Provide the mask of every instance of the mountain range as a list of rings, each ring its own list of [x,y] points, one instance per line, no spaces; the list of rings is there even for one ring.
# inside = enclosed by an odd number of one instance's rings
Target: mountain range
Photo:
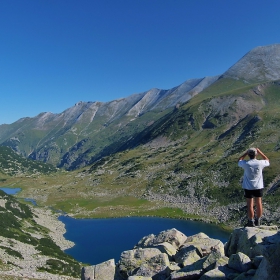
[[[0,145],[10,147],[19,154],[31,159],[37,160],[70,170],[76,169],[90,164],[103,157],[122,150],[130,146],[138,145],[138,142],[152,124],[172,115],[174,111],[197,95],[212,88],[222,86],[222,91],[245,87],[250,84],[254,84],[262,82],[275,81],[280,79],[280,44],[258,47],[248,53],[222,75],[188,80],[180,85],[168,90],[154,89],[109,102],[80,102],[58,114],[44,112],[33,118],[22,118],[10,125],[4,124],[0,126]],[[231,116],[231,122],[229,126],[238,121],[238,116],[246,114],[241,107],[235,118]],[[244,110],[254,110],[261,106],[251,102]],[[208,128],[214,125],[208,117],[202,128]],[[230,114],[227,108],[223,108],[224,113]]]

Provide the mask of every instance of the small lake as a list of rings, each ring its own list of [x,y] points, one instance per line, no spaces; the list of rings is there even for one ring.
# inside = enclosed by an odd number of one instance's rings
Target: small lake
[[[5,193],[10,195],[14,195],[21,191],[21,188],[13,188],[5,187],[1,187],[0,190],[4,191]],[[34,205],[36,206],[37,204],[35,200],[30,198],[25,198],[24,200],[28,202],[30,202]]]
[[[13,195],[21,191],[21,188],[13,188],[5,187],[1,187],[0,190],[4,191],[6,194]]]
[[[143,237],[149,234],[155,234],[155,235],[164,230],[175,228],[183,233],[187,236],[190,236],[202,232],[208,235],[209,237],[221,240],[224,244],[228,239],[230,234],[222,230],[217,226],[200,222],[175,219],[147,217],[131,217],[121,218],[99,219],[76,219],[66,216],[60,216],[59,220],[65,224],[67,232],[66,231],[65,238],[74,242],[75,246],[65,251],[69,255],[73,256],[76,260],[93,265],[106,261],[113,258],[116,262],[119,261],[120,256],[123,251],[133,249],[134,245]]]

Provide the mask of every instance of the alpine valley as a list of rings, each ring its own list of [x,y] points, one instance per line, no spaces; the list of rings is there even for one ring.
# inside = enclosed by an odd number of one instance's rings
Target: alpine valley
[[[265,193],[264,198],[264,214],[263,223],[269,225],[280,225],[280,220],[280,127],[280,44],[255,47],[222,75],[189,80],[169,90],[154,89],[109,102],[79,102],[72,107],[59,114],[44,112],[33,118],[23,118],[11,124],[0,124],[0,178],[2,187],[17,187],[23,189],[15,197],[35,199],[38,206],[50,206],[55,209],[63,211],[74,217],[100,217],[145,216],[149,215],[200,220],[219,224],[233,228],[245,224],[246,214],[246,207],[240,183],[243,171],[237,165],[237,159],[247,149],[252,146],[260,148],[269,157],[271,166],[264,170]]]

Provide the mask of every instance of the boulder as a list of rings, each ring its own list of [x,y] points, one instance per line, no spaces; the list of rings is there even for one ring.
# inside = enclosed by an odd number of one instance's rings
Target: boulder
[[[204,262],[203,263],[203,270],[205,271],[209,271],[218,267],[218,266],[222,266],[222,262],[225,266],[227,263],[226,261],[226,263],[222,261],[225,261],[224,256],[221,256],[220,252],[214,252],[216,251],[212,252],[206,257]]]
[[[142,238],[140,240],[134,247],[134,249],[139,248],[143,248],[152,247],[150,246],[154,245],[153,240],[155,239],[155,235],[154,234],[150,234],[146,236],[145,236]]]
[[[173,272],[171,275],[170,279],[173,280],[196,280],[200,279],[201,275],[202,275],[202,271],[200,270],[193,270],[195,271],[183,272]]]
[[[255,280],[259,279],[266,280],[279,280],[280,278],[280,264],[279,266],[280,260],[280,231],[275,234],[270,236],[265,237],[261,245],[265,248],[263,251],[263,259],[259,265],[259,266],[253,279]]]
[[[230,279],[234,279],[241,273],[239,273],[234,270],[230,268],[226,265],[222,266],[220,266],[208,271],[201,276],[200,280],[209,280],[207,279],[216,280]]]
[[[251,259],[246,255],[241,252],[236,253],[238,254],[232,254],[229,259],[228,266],[233,269],[238,271],[239,272],[245,272],[252,268],[252,266]]]
[[[167,255],[163,253],[160,254],[155,256],[148,260],[147,261],[146,263],[142,263],[142,264],[139,268],[135,274],[137,276],[152,277],[153,280],[165,280],[170,276],[170,272],[171,272],[169,267],[170,265],[169,260]]]
[[[117,279],[116,274],[116,268],[114,259],[112,259],[107,261],[96,265],[84,267],[82,269],[81,279],[84,280],[112,280]]]
[[[167,242],[168,243],[172,245],[175,249],[177,249],[185,242],[187,238],[186,235],[174,228],[164,231],[161,232],[157,235],[155,235],[151,234],[142,238],[136,245],[135,248],[139,248],[153,247],[156,245]]]
[[[176,248],[174,246],[167,242],[163,242],[163,243],[156,244],[152,247],[158,249],[163,253],[167,254],[168,255],[170,260],[173,260],[175,255],[177,252]]]
[[[202,275],[199,279],[202,280],[227,280],[226,274],[218,269],[218,268],[211,270]]]
[[[265,248],[262,244],[265,237],[274,236],[277,232],[277,227],[273,226],[272,227],[264,226],[259,227],[251,227],[239,228],[234,230],[225,246],[225,255],[229,257],[233,254],[240,252],[244,253],[251,259],[257,256],[263,255]]]
[[[221,241],[217,239],[213,239],[209,237],[205,234],[204,233],[201,233],[194,235],[187,238],[180,250],[185,247],[191,246],[195,247],[201,256],[206,256],[210,254],[213,251],[219,252],[222,257],[225,253],[224,252],[224,245]]]
[[[192,264],[198,260],[202,257],[200,253],[196,248],[195,246],[191,245],[187,246],[185,246],[178,251],[174,257],[175,260],[179,265],[184,266]]]
[[[135,274],[142,264],[144,264],[149,260],[155,256],[162,254],[160,250],[156,248],[137,248],[139,249],[135,249],[122,252],[120,257],[120,261],[118,262],[118,266],[120,273],[125,279]]]

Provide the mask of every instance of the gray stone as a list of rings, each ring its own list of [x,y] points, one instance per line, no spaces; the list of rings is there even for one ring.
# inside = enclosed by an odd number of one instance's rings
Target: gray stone
[[[117,278],[115,276],[116,268],[114,259],[112,259],[105,262],[92,266],[84,267],[82,268],[82,272],[81,279],[84,280],[113,280]]]
[[[160,250],[156,248],[143,248],[145,249],[137,248],[139,249],[130,250],[122,252],[119,263],[118,262],[118,267],[121,275],[126,278],[135,274],[137,270],[138,269],[139,269],[141,265],[145,263],[150,259],[155,256],[161,254]]]
[[[200,279],[199,277],[200,280],[210,280],[208,279],[215,280],[227,280],[226,274],[218,269],[218,268],[211,270],[202,275]]]
[[[196,241],[200,239],[207,238],[209,238],[209,236],[204,233],[200,232],[200,233],[187,237],[186,243],[187,242],[191,242]]]
[[[173,260],[175,255],[177,252],[176,248],[174,246],[167,242],[165,242],[158,244],[154,245],[154,249],[155,248],[159,249],[162,253],[164,253],[168,255],[170,260]]]
[[[87,267],[82,267],[81,280],[94,280],[94,266],[85,266]]]
[[[261,262],[259,266],[253,279],[272,280],[279,280],[280,278],[280,264],[279,266],[280,260],[280,232],[279,232],[273,236],[264,239],[263,245],[266,249],[263,254],[264,258]]]
[[[215,267],[216,268],[227,265],[228,263],[229,258],[225,256],[220,257],[216,262]]]
[[[262,255],[265,248],[262,243],[265,238],[275,235],[277,231],[275,227],[265,227],[265,229],[262,227],[248,227],[244,228],[239,228],[234,230],[225,246],[225,255],[229,257],[234,254],[241,252],[247,255],[248,257],[253,258],[256,256]]]
[[[183,246],[185,246],[184,247],[193,245],[197,250],[201,256],[205,256],[209,255],[212,251],[216,251],[220,252],[221,256],[225,255],[224,254],[224,245],[220,240],[216,239],[209,238],[208,236],[202,233],[199,233],[199,234],[189,237],[188,237]]]
[[[189,246],[185,246],[178,251],[174,257],[175,261],[180,265],[184,266],[192,264],[201,258],[201,255],[199,255],[199,251],[197,250],[195,246],[191,245],[187,245]]]
[[[200,279],[201,276],[203,272],[201,271],[203,270],[193,270],[195,271],[183,272],[175,272],[171,273],[171,275],[170,279],[173,280],[195,280]]]
[[[150,234],[146,236],[145,236],[142,238],[140,240],[134,247],[134,249],[138,248],[142,248],[151,247],[152,243],[153,245],[153,241],[155,237],[155,235],[154,234]]]
[[[135,274],[137,276],[151,277],[155,280],[164,280],[170,276],[170,272],[171,272],[169,267],[170,265],[168,257],[166,254],[161,253],[161,254],[155,256],[148,260],[147,261],[147,262],[142,264]]]
[[[250,258],[246,255],[241,252],[240,252],[236,254],[232,254],[229,259],[228,266],[231,268],[236,270],[240,272],[245,272],[252,268],[252,264]]]
[[[153,242],[152,240],[153,245],[162,243],[166,242],[170,244],[176,248],[177,249],[185,242],[187,238],[186,235],[174,228],[164,231],[160,232],[157,236],[154,237]]]
[[[220,252],[211,252],[206,258],[203,264],[203,268],[206,272],[207,271],[211,270],[217,267],[217,265],[216,265],[218,261],[222,256],[221,256]]]

